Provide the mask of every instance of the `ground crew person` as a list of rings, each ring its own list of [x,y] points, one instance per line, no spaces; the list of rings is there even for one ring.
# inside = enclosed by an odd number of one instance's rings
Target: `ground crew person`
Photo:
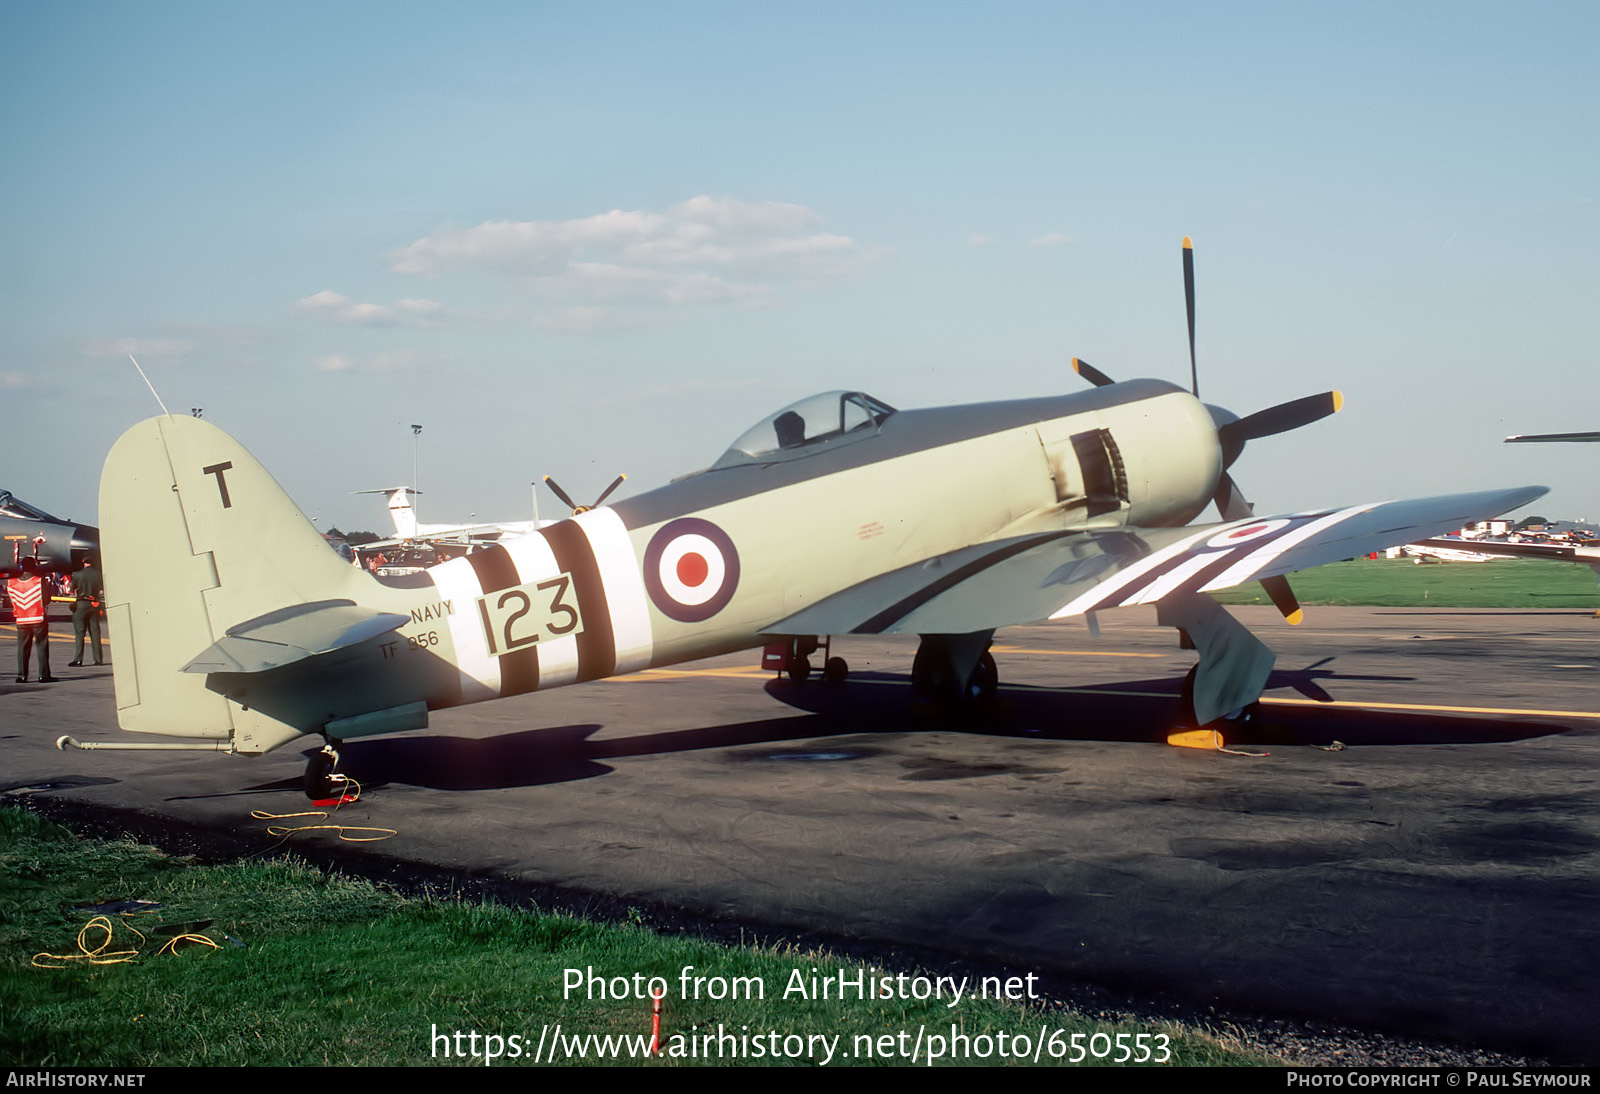
[[[17,628],[17,683],[26,683],[31,649],[36,642],[39,648],[39,682],[54,682],[49,663],[48,625],[46,620],[47,600],[44,583],[40,576],[37,562],[32,557],[21,559],[21,575],[9,580],[7,588]]]
[[[86,631],[92,639],[93,661],[95,665],[103,665],[100,614],[103,601],[103,580],[92,555],[85,560],[81,570],[73,576],[72,585],[74,596],[73,624],[75,641],[74,658],[68,666],[77,667],[83,664]]]

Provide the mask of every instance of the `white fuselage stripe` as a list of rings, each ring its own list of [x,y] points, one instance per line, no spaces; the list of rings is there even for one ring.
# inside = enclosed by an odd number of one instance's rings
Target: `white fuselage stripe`
[[[452,601],[453,612],[447,617],[460,675],[462,703],[468,703],[496,697],[500,694],[501,674],[498,659],[489,654],[486,636],[479,615],[477,601],[482,594],[481,585],[471,564],[463,557],[443,563],[428,570],[441,598]]]
[[[612,624],[616,663],[614,674],[631,672],[649,666],[653,652],[653,638],[647,596],[630,536],[616,512],[608,508],[599,508],[574,517],[591,545],[603,584]]]
[[[505,540],[503,544],[517,572],[521,584],[532,584],[555,577],[560,571],[548,540],[544,535],[535,533]],[[571,683],[576,679],[578,667],[577,639],[575,635],[561,637],[544,636],[537,645],[538,685],[540,689]]]

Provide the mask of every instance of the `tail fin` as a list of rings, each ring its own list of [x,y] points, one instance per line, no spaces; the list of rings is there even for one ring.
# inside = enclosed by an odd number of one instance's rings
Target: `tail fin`
[[[417,524],[414,509],[409,500],[410,488],[400,488],[390,493],[388,504],[397,539],[414,539],[417,534]]]
[[[384,494],[387,498],[387,503],[394,529],[394,538],[398,540],[415,539],[419,533],[414,509],[408,496],[421,493],[409,487],[399,487],[383,489],[356,491],[357,494]]]
[[[239,751],[263,752],[305,732],[208,690],[206,674],[183,669],[240,624],[294,606],[342,598],[358,599],[373,580],[339,558],[263,467],[234,439],[201,419],[164,415],[133,426],[113,445],[102,474],[100,494],[101,533],[108,616],[115,641],[114,674],[119,724],[127,730],[231,741]]]

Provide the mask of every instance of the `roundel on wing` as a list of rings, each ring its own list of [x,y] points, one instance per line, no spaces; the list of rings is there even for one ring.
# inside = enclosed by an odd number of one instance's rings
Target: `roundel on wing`
[[[1229,547],[1255,540],[1286,527],[1290,523],[1288,519],[1277,518],[1253,522],[1216,535],[1207,541],[1206,546],[1214,548]]]
[[[651,600],[662,613],[679,622],[699,622],[710,618],[728,604],[737,588],[739,573],[738,553],[732,541],[717,525],[699,518],[681,518],[668,522],[652,536],[644,555],[644,581]]]

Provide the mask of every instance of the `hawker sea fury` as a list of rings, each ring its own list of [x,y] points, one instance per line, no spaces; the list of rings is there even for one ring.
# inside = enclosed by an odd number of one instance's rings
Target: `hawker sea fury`
[[[787,641],[796,677],[819,635],[902,633],[921,636],[911,679],[917,694],[970,702],[993,691],[998,673],[988,649],[995,628],[1148,603],[1199,652],[1185,695],[1194,725],[1227,718],[1260,698],[1274,655],[1204,593],[1260,579],[1286,616],[1300,616],[1283,574],[1457,528],[1539,497],[1537,487],[1255,517],[1227,471],[1247,442],[1310,423],[1338,409],[1338,393],[1311,396],[1240,418],[1173,384],[1148,378],[1119,383],[1077,361],[1093,390],[1035,399],[901,412],[864,392],[828,392],[784,408],[743,433],[710,469],[434,567],[399,588],[349,566],[332,553],[264,468],[230,437],[201,419],[164,416],[135,425],[107,458],[100,499],[108,612],[115,635],[132,650],[114,665],[121,728],[191,739],[187,746],[256,754],[317,734],[329,743],[307,771],[308,793],[325,795],[340,740],[426,727],[429,711]],[[1188,525],[1214,500],[1221,523]]]

